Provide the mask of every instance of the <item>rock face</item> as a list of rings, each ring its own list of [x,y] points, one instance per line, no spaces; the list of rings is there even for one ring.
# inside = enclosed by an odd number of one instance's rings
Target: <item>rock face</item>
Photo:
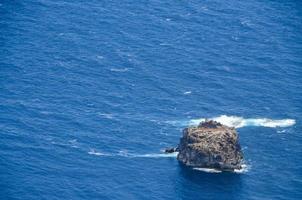
[[[213,121],[207,121],[201,123],[196,127],[190,127],[183,130],[183,136],[180,140],[180,143],[178,147],[179,153],[177,157],[178,160],[187,166],[203,168],[210,168],[222,170],[227,171],[232,171],[236,169],[241,169],[241,167],[243,156],[239,142],[237,133],[235,129],[223,125],[217,122]]]
[[[167,148],[163,151],[166,153],[171,153],[178,152],[179,151],[178,147],[174,148],[174,147],[170,148]]]

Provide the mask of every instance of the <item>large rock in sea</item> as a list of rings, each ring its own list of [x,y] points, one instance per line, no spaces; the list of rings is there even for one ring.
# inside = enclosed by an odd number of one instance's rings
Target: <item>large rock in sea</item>
[[[183,136],[180,140],[180,143],[178,147],[179,155],[178,153],[177,159],[185,165],[196,168],[208,168],[221,170],[226,171],[232,171],[236,169],[241,169],[242,162],[243,158],[243,154],[238,140],[238,135],[235,129],[230,127],[225,126],[217,122],[211,120],[211,121],[202,122],[196,127],[188,127],[183,130]]]

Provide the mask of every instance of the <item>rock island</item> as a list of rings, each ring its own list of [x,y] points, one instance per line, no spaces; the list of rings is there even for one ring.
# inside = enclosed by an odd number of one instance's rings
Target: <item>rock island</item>
[[[166,149],[166,152],[169,153],[174,150],[179,152],[177,158],[180,162],[187,166],[198,168],[209,168],[216,169],[224,171],[233,171],[237,169],[241,169],[243,158],[243,154],[239,142],[238,135],[235,128],[225,126],[215,121],[210,120],[210,121],[201,122],[198,126],[185,128],[183,131],[183,135],[177,148]]]

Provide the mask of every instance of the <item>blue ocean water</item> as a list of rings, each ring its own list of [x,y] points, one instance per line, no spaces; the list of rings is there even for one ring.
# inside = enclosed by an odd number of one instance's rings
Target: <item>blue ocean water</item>
[[[302,199],[302,193],[302,48],[302,5],[300,1],[291,0],[201,1],[146,1],[101,1],[1,0],[0,8],[0,199],[90,199],[238,199]],[[161,150],[178,144],[182,128],[203,119],[201,118],[215,118],[237,127],[245,157],[246,171],[239,173],[209,173],[185,168],[179,165],[174,155],[164,155]]]

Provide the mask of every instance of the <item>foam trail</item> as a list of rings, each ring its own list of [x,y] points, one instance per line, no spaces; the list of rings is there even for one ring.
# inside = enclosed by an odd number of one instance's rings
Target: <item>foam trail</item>
[[[118,152],[120,153],[113,154],[103,153],[96,151],[93,149],[91,149],[88,153],[88,154],[98,156],[102,156],[119,157],[136,158],[176,158],[178,154],[178,152],[170,153],[160,153],[142,154],[137,154],[129,153],[122,151]]]
[[[110,156],[110,154],[107,154],[99,152],[93,149],[91,149],[88,153],[88,154],[98,156]]]
[[[176,158],[178,154],[178,152],[173,152],[175,153],[168,153],[152,154],[148,154],[136,155],[132,155],[132,157],[138,157],[153,158],[164,158],[162,157],[166,158],[169,157]]]
[[[292,126],[297,122],[293,119],[283,119],[277,120],[265,118],[245,118],[236,116],[232,116],[222,115],[221,116],[212,118],[211,119],[221,123],[227,126],[238,128],[250,126],[259,126],[275,128],[278,127],[287,127]],[[206,120],[203,118],[199,118],[201,119],[195,119],[188,121],[184,123],[176,123],[175,121],[175,124],[188,125],[197,125],[201,122]]]

